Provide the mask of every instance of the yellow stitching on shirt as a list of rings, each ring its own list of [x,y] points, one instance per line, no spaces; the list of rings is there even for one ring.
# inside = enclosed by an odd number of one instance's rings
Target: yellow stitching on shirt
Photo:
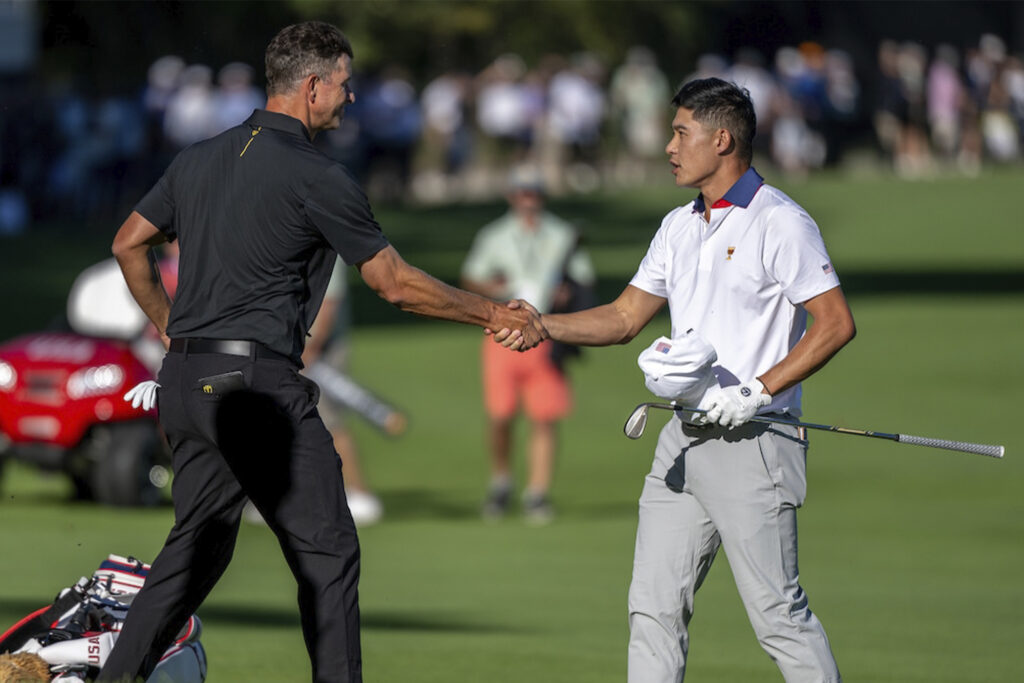
[[[242,157],[245,153],[251,144],[256,135],[263,130],[261,126],[251,132],[251,137],[243,149],[239,156]]]

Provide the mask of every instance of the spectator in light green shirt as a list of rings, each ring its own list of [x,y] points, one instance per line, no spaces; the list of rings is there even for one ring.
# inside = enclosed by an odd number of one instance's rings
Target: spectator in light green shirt
[[[579,235],[570,224],[544,210],[543,188],[538,173],[524,167],[513,172],[508,196],[510,211],[480,230],[462,268],[462,287],[495,299],[521,298],[531,303],[542,313],[565,309],[571,299],[573,286],[590,288],[596,278],[589,257],[578,247]],[[491,461],[491,482],[482,513],[488,518],[500,517],[508,511],[513,487],[510,462],[512,424],[521,407],[531,423],[528,452],[528,480],[523,494],[523,511],[528,521],[542,524],[554,516],[549,496],[557,441],[557,421],[567,415],[571,407],[571,392],[564,373],[551,356],[554,344],[544,343],[526,353],[515,353],[493,343],[483,346],[482,363],[485,403],[489,418],[488,430]]]

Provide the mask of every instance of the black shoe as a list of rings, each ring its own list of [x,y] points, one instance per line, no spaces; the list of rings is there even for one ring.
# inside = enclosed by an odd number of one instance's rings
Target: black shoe
[[[523,495],[523,514],[526,522],[535,525],[544,525],[550,523],[554,517],[554,510],[549,499],[546,494],[536,494],[528,492]]]
[[[482,506],[481,514],[484,519],[491,520],[496,520],[504,517],[508,509],[512,490],[510,484],[506,483],[500,484],[492,484],[488,491],[487,496]]]

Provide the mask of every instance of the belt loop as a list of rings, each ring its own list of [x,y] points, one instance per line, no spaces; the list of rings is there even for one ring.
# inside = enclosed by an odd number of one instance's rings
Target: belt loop
[[[258,346],[258,342],[252,341],[249,345],[249,353],[250,361],[254,363],[257,359]]]

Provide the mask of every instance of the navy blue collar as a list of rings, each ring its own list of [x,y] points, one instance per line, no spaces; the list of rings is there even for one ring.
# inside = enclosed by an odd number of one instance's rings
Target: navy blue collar
[[[751,166],[734,184],[721,199],[717,200],[710,208],[714,209],[732,206],[739,206],[746,209],[764,182],[763,178]],[[705,210],[705,205],[702,193],[694,201],[693,212],[703,214]]]

